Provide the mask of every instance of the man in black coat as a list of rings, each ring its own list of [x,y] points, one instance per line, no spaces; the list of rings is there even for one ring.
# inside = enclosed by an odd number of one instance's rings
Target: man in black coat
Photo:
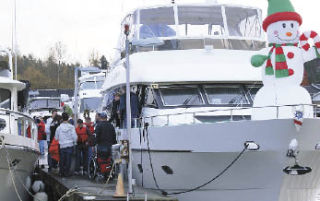
[[[98,157],[100,156],[104,158],[108,158],[111,154],[111,149],[112,145],[117,143],[116,139],[116,135],[115,130],[111,123],[110,124],[107,120],[107,114],[104,112],[103,111],[100,115],[101,121],[97,124],[95,132],[96,133],[96,137],[97,151]]]

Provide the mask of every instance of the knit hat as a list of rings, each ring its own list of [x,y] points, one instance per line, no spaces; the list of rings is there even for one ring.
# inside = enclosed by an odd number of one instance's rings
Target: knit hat
[[[264,21],[263,22],[263,27],[264,31],[266,31],[268,26],[273,23],[278,21],[291,20],[297,21],[300,25],[302,24],[302,20],[301,16],[297,13],[295,12],[294,8],[291,3],[290,0],[268,0],[268,5],[269,3],[268,10],[268,15]]]

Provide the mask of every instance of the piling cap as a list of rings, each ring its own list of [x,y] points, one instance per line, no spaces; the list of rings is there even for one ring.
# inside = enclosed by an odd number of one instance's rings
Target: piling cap
[[[264,21],[263,22],[263,27],[264,31],[266,31],[269,25],[275,22],[281,21],[292,20],[297,21],[299,24],[300,26],[302,23],[302,19],[300,15],[296,12],[293,6],[290,1],[291,0],[268,0],[268,15]]]

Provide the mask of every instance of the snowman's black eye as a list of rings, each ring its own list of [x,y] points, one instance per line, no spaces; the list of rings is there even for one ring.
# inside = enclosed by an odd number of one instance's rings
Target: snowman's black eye
[[[286,28],[286,24],[284,23],[282,24],[283,28]]]
[[[291,24],[291,28],[294,28],[294,24],[292,22]]]

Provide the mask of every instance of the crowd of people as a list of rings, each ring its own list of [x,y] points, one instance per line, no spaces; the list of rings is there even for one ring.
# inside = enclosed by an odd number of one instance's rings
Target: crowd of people
[[[88,164],[91,158],[96,154],[100,158],[107,160],[111,157],[111,146],[116,143],[116,136],[114,127],[107,119],[107,114],[104,112],[96,114],[95,124],[90,117],[86,117],[84,122],[81,118],[76,121],[76,126],[74,126],[70,120],[72,118],[65,112],[60,115],[54,110],[51,117],[45,120],[41,117],[34,117],[38,126],[38,140],[41,155],[45,156],[45,146],[47,143],[48,149],[48,155],[47,159],[48,163],[48,171],[58,170],[61,177],[66,177],[74,175],[88,175]],[[75,165],[74,170],[71,170],[72,156],[75,156]]]

